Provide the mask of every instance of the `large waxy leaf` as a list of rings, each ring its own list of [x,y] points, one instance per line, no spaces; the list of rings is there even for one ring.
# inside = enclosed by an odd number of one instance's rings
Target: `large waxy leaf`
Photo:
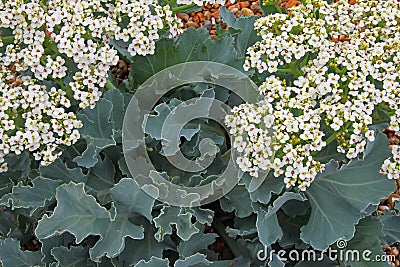
[[[259,237],[261,243],[268,247],[279,239],[283,237],[283,232],[279,224],[277,214],[278,210],[287,202],[290,200],[306,201],[306,198],[300,194],[298,194],[291,192],[286,192],[281,196],[274,201],[273,206],[269,207],[267,211],[260,205],[256,204],[253,204],[255,210],[257,214],[257,221],[256,223],[258,231]]]
[[[202,28],[197,29],[189,28],[181,35],[176,43],[172,40],[167,40],[165,39],[158,41],[154,55],[140,56],[135,56],[134,58],[135,64],[133,65],[134,69],[134,79],[140,84],[149,78],[154,74],[168,67],[181,63],[192,61],[212,61],[222,63],[236,68],[243,71],[244,57],[239,58],[234,50],[235,43],[233,38],[230,36],[221,37],[215,40],[212,40],[206,29]]]
[[[144,132],[148,134],[153,138],[157,140],[161,140],[161,136],[163,124],[167,117],[171,111],[173,109],[181,103],[181,101],[176,99],[172,99],[169,104],[165,103],[162,103],[154,108],[155,112],[158,114],[156,115],[149,115],[147,118],[146,124],[144,130]]]
[[[143,228],[130,222],[128,217],[119,217],[114,206],[111,213],[97,203],[94,197],[87,194],[84,190],[84,184],[72,184],[65,185],[58,187],[56,194],[57,205],[52,216],[44,215],[39,222],[35,231],[36,235],[39,239],[45,239],[67,231],[74,235],[77,243],[83,242],[81,241],[90,235],[99,235],[100,239],[90,251],[90,258],[94,261],[98,261],[104,254],[110,258],[114,257],[120,253],[124,248],[124,241],[127,236],[136,239],[141,239],[144,237]]]
[[[134,213],[139,214],[147,218],[150,222],[152,218],[151,213],[153,205],[155,200],[144,192],[138,185],[134,179],[128,178],[124,178],[110,190],[111,197],[115,202],[117,209],[120,214],[124,213],[127,215]]]
[[[385,245],[390,245],[396,242],[400,242],[400,216],[394,213],[390,212],[386,212],[381,218],[383,225],[381,240],[381,243]]]
[[[21,180],[21,178],[25,178],[27,176],[30,169],[30,165],[31,161],[27,152],[24,152],[19,155],[11,154],[6,157],[5,158],[5,162],[7,162],[8,166],[8,171],[6,172],[0,173],[0,188],[5,186],[11,182],[12,181],[16,183],[17,182]]]
[[[58,247],[67,247],[74,242],[74,236],[67,232],[65,232],[65,233],[41,240],[41,252],[43,256],[42,261],[43,263],[48,264],[56,262],[56,260],[52,254],[51,252],[53,248]]]
[[[104,197],[108,194],[109,190],[113,187],[115,183],[114,179],[116,171],[115,172],[115,167],[113,163],[110,158],[106,155],[103,160],[99,157],[98,161],[94,167],[90,168],[88,175],[87,181],[86,185],[95,191],[95,196],[99,199],[103,200]]]
[[[42,255],[39,250],[35,252],[29,251],[21,251],[20,248],[19,241],[9,238],[4,240],[0,240],[0,261],[4,267],[18,267],[37,266],[41,266],[41,259]]]
[[[124,97],[119,90],[110,90],[105,93],[104,98],[108,100],[112,103],[113,107],[111,113],[111,120],[113,123],[113,136],[116,141],[120,142],[121,138],[121,134],[125,109]]]
[[[252,214],[251,216],[243,218],[239,218],[239,217],[234,218],[234,226],[233,228],[227,227],[227,232],[231,238],[236,238],[238,235],[243,236],[255,234],[257,233],[256,222],[257,218],[256,214]]]
[[[136,267],[169,267],[169,260],[167,259],[163,259],[154,257],[150,257],[152,258],[148,261],[144,260],[142,260],[135,265],[133,266]]]
[[[128,266],[132,266],[140,262],[151,260],[153,257],[162,258],[163,254],[163,250],[172,248],[165,242],[158,242],[154,237],[156,230],[150,223],[143,218],[142,223],[144,230],[144,239],[138,240],[132,239],[130,238],[126,239],[126,245],[124,251],[119,255],[118,259],[122,262]]]
[[[204,267],[208,266],[211,267],[224,267],[228,266],[233,267],[250,267],[250,259],[244,258],[237,258],[232,260],[220,261],[216,261],[212,262],[206,259],[206,256],[202,254],[198,253],[197,253],[193,255],[184,259],[180,259],[176,261],[174,267],[185,267],[189,266]]]
[[[273,193],[277,194],[281,193],[285,186],[282,177],[277,177],[279,178],[274,177],[273,172],[269,172],[266,178],[262,182],[260,186],[254,190],[249,190],[252,184],[252,180],[263,179],[263,177],[256,178],[252,177],[246,172],[240,180],[245,184],[246,188],[250,191],[250,197],[253,202],[257,201],[264,204],[269,204],[270,200]]]
[[[165,235],[169,235],[173,233],[172,225],[175,225],[177,234],[181,239],[185,241],[189,240],[191,236],[199,232],[199,229],[193,224],[191,220],[193,215],[190,211],[190,209],[187,209],[173,206],[169,206],[165,205],[162,209],[160,215],[153,219],[158,231],[155,236],[157,240],[161,241],[164,240]]]
[[[354,237],[347,244],[344,250],[344,255],[347,255],[347,260],[345,256],[341,263],[346,266],[350,265],[353,267],[362,267],[366,266],[371,267],[389,267],[388,263],[384,261],[376,261],[376,259],[384,258],[385,253],[382,249],[379,239],[379,235],[381,234],[383,225],[379,218],[373,217],[370,216],[360,220],[358,225],[356,227],[356,231]],[[368,251],[366,255],[362,254]]]
[[[82,173],[82,169],[78,168],[69,169],[66,165],[61,159],[57,159],[57,160],[48,166],[40,166],[38,174],[42,177],[54,180],[60,180],[66,183],[68,183],[72,181],[77,183],[82,182],[86,182],[87,180],[87,176]]]
[[[254,29],[254,23],[257,17],[256,16],[248,17],[241,17],[236,19],[232,12],[228,11],[223,5],[220,9],[220,14],[224,22],[231,28],[239,29],[240,33],[235,36],[236,44],[236,48],[240,56],[244,56],[247,50],[247,48],[251,46],[261,38],[257,36],[257,32]]]
[[[195,234],[186,242],[181,242],[177,249],[181,257],[188,257],[198,252],[200,252],[207,249],[207,246],[214,242],[215,240],[218,236],[217,234],[211,233],[205,234],[201,232]]]
[[[116,144],[113,136],[114,132],[112,117],[113,103],[105,99],[100,99],[94,109],[86,108],[79,114],[76,116],[83,122],[83,126],[80,130],[82,137],[85,138],[87,145],[86,149],[81,156],[75,158],[74,161],[83,167],[89,168],[94,166],[98,160],[97,156],[102,149]]]
[[[58,262],[59,267],[60,266],[77,267],[81,267],[94,266],[94,263],[90,261],[88,250],[90,250],[88,248],[80,247],[74,247],[74,246],[69,249],[65,247],[56,247],[52,249],[51,248],[51,253]]]
[[[220,204],[222,209],[227,212],[231,212],[235,210],[235,215],[239,217],[240,218],[242,218],[250,216],[253,212],[254,211],[250,208],[252,203],[249,194],[244,185],[237,185],[237,186],[233,188],[230,192],[221,199],[220,200]]]
[[[192,27],[191,27],[183,34],[179,40],[178,47],[177,45],[177,50],[180,62],[184,62],[196,60],[200,60],[195,57],[196,52],[197,48],[201,46],[206,40],[210,38],[209,34],[205,28],[196,29]]]
[[[14,230],[18,227],[18,215],[13,212],[6,210],[2,209],[4,210],[0,211],[0,236],[7,236]]]
[[[277,217],[278,215],[278,220],[283,232],[283,235],[279,241],[279,246],[285,247],[295,245],[295,247],[300,249],[304,249],[309,246],[304,243],[300,238],[300,228],[307,223],[309,217],[308,215],[302,216],[298,216],[293,218],[288,216],[282,212],[278,212]],[[305,203],[301,202],[297,201],[299,203]]]
[[[331,261],[328,257],[325,256],[321,261],[301,261],[294,266],[297,267],[322,267],[320,266],[327,267],[341,267],[340,265],[335,262]]]
[[[3,196],[0,200],[0,205],[5,205],[11,207],[12,209],[21,208],[32,208],[33,213],[37,208],[44,207],[48,202],[54,198],[55,193],[56,189],[63,181],[47,179],[49,178],[38,177],[32,181],[32,186],[26,186],[22,184],[22,182],[12,188],[12,192]]]
[[[355,160],[339,169],[337,163],[333,161],[326,165],[326,169],[323,173],[319,174],[306,192],[306,194],[309,199],[312,210],[310,220],[301,230],[301,239],[305,242],[310,244],[315,248],[321,250],[325,249],[331,244],[340,238],[351,239],[355,231],[355,225],[361,218],[365,216],[364,211],[371,204],[378,204],[381,198],[387,197],[393,190],[394,186],[394,181],[388,180],[387,177],[379,173],[380,168],[384,160],[390,156],[387,143],[387,138],[382,134],[378,134],[376,141],[368,144],[367,151],[374,151],[365,155],[364,160]]]

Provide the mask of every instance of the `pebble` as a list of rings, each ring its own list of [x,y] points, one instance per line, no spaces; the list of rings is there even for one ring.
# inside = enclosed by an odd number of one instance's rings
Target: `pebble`
[[[186,25],[187,25],[188,28],[191,27],[199,28],[199,24],[193,21],[188,21]]]
[[[243,8],[242,7],[241,12],[244,16],[253,16],[254,14],[254,13],[251,9],[247,8]]]
[[[182,21],[184,25],[184,29],[191,27],[199,28],[202,27],[206,28],[210,33],[212,39],[218,38],[215,33],[217,25],[218,26],[225,30],[228,30],[228,27],[224,21],[220,18],[219,9],[221,5],[215,4],[207,4],[209,5],[202,6],[200,10],[196,12],[192,12],[188,14],[182,13],[177,13],[177,15]],[[246,1],[242,0],[238,0],[234,3],[231,3],[230,0],[226,0],[225,7],[237,17],[246,16],[251,16],[256,15],[261,17],[262,15],[258,0],[250,0]]]

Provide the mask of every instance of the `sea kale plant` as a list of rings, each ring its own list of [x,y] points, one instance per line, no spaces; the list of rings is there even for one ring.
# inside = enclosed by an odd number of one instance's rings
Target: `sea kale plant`
[[[400,136],[400,2],[396,0],[320,0],[258,1],[264,16],[244,16],[237,18],[227,9],[236,1],[136,0],[1,0],[0,5],[0,266],[95,266],[176,267],[199,266],[221,267],[290,266],[367,266],[371,267],[396,266],[396,258],[386,258],[382,246],[398,245],[400,224],[397,182],[400,174],[400,144],[396,141],[390,144],[386,132]],[[198,189],[210,184],[210,194],[219,195],[213,202],[175,206],[159,200],[165,189],[162,183],[144,186],[127,159],[128,150],[143,145],[147,157],[139,154],[137,168],[151,164],[154,168],[147,178],[157,175],[175,186]],[[185,28],[177,13],[195,14],[206,4],[219,7],[219,16],[228,28],[216,27],[214,39],[205,28]],[[188,169],[171,161],[165,147],[176,141],[184,158],[196,164],[212,157],[212,162],[203,169]],[[175,125],[163,125],[181,110],[180,120],[198,113],[203,115],[188,120],[177,136],[169,136],[165,129],[173,129]],[[230,192],[223,191],[219,180],[231,166],[239,176]],[[133,127],[144,134],[143,144],[138,142],[124,143],[127,137],[126,127]],[[195,201],[199,196],[176,189],[175,197]],[[213,116],[217,107],[224,107],[228,115],[218,122]],[[181,84],[166,93],[152,89],[177,83]],[[126,119],[142,117],[144,123],[126,126]],[[147,106],[145,87],[149,99],[158,96],[155,106]],[[170,71],[172,66],[182,66],[178,75]],[[118,72],[127,72],[123,80],[114,75]],[[146,107],[147,114],[131,107]],[[225,71],[217,72],[216,63]],[[197,64],[199,70],[187,69]]]

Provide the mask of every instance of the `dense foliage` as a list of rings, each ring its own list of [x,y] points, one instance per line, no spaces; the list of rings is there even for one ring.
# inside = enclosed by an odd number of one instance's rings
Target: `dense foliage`
[[[391,145],[382,130],[387,127],[398,132],[399,102],[399,45],[400,1],[339,1],[335,3],[313,0],[286,11],[273,1],[262,6],[265,17],[235,17],[223,5],[219,11],[229,30],[216,29],[218,38],[212,40],[206,29],[179,29],[180,22],[172,11],[190,11],[206,1],[104,1],[30,1],[16,0],[0,2],[0,77],[1,129],[0,158],[3,164],[0,177],[0,260],[3,266],[218,266],[389,266],[385,261],[371,262],[325,258],[320,262],[281,260],[274,251],[314,249],[319,254],[328,248],[338,249],[338,240],[347,242],[342,251],[371,250],[371,259],[384,253],[380,247],[400,241],[400,221],[398,206],[379,214],[375,213],[380,202],[395,190],[395,180],[399,171],[399,145]],[[176,184],[197,187],[215,180],[228,164],[227,154],[232,148],[243,154],[237,160],[244,173],[236,187],[218,201],[199,207],[174,207],[158,201],[144,193],[127,168],[122,151],[123,118],[128,104],[138,87],[154,74],[170,66],[190,61],[212,61],[228,65],[248,75],[259,87],[261,102],[245,103],[228,88],[202,83],[184,85],[164,96],[154,108],[145,125],[139,125],[146,134],[147,150],[154,166],[165,178]],[[189,173],[169,164],[162,152],[161,126],[167,115],[182,103],[194,97],[219,100],[234,109],[227,119],[234,142],[220,124],[206,118],[190,121],[180,133],[180,150],[186,158],[194,160],[201,156],[200,142],[208,137],[219,147],[214,152],[215,162],[204,171]],[[110,72],[120,58],[131,64],[128,78],[120,82]],[[265,249],[269,254],[264,260],[258,256]]]

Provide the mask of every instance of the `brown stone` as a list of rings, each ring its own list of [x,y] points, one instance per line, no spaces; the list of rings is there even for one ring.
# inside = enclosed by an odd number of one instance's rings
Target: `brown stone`
[[[193,21],[188,21],[187,23],[187,27],[193,27],[198,28],[199,27],[198,23],[197,23]]]
[[[241,13],[245,16],[253,16],[254,14],[254,13],[251,9],[247,8],[243,8],[241,11]]]

